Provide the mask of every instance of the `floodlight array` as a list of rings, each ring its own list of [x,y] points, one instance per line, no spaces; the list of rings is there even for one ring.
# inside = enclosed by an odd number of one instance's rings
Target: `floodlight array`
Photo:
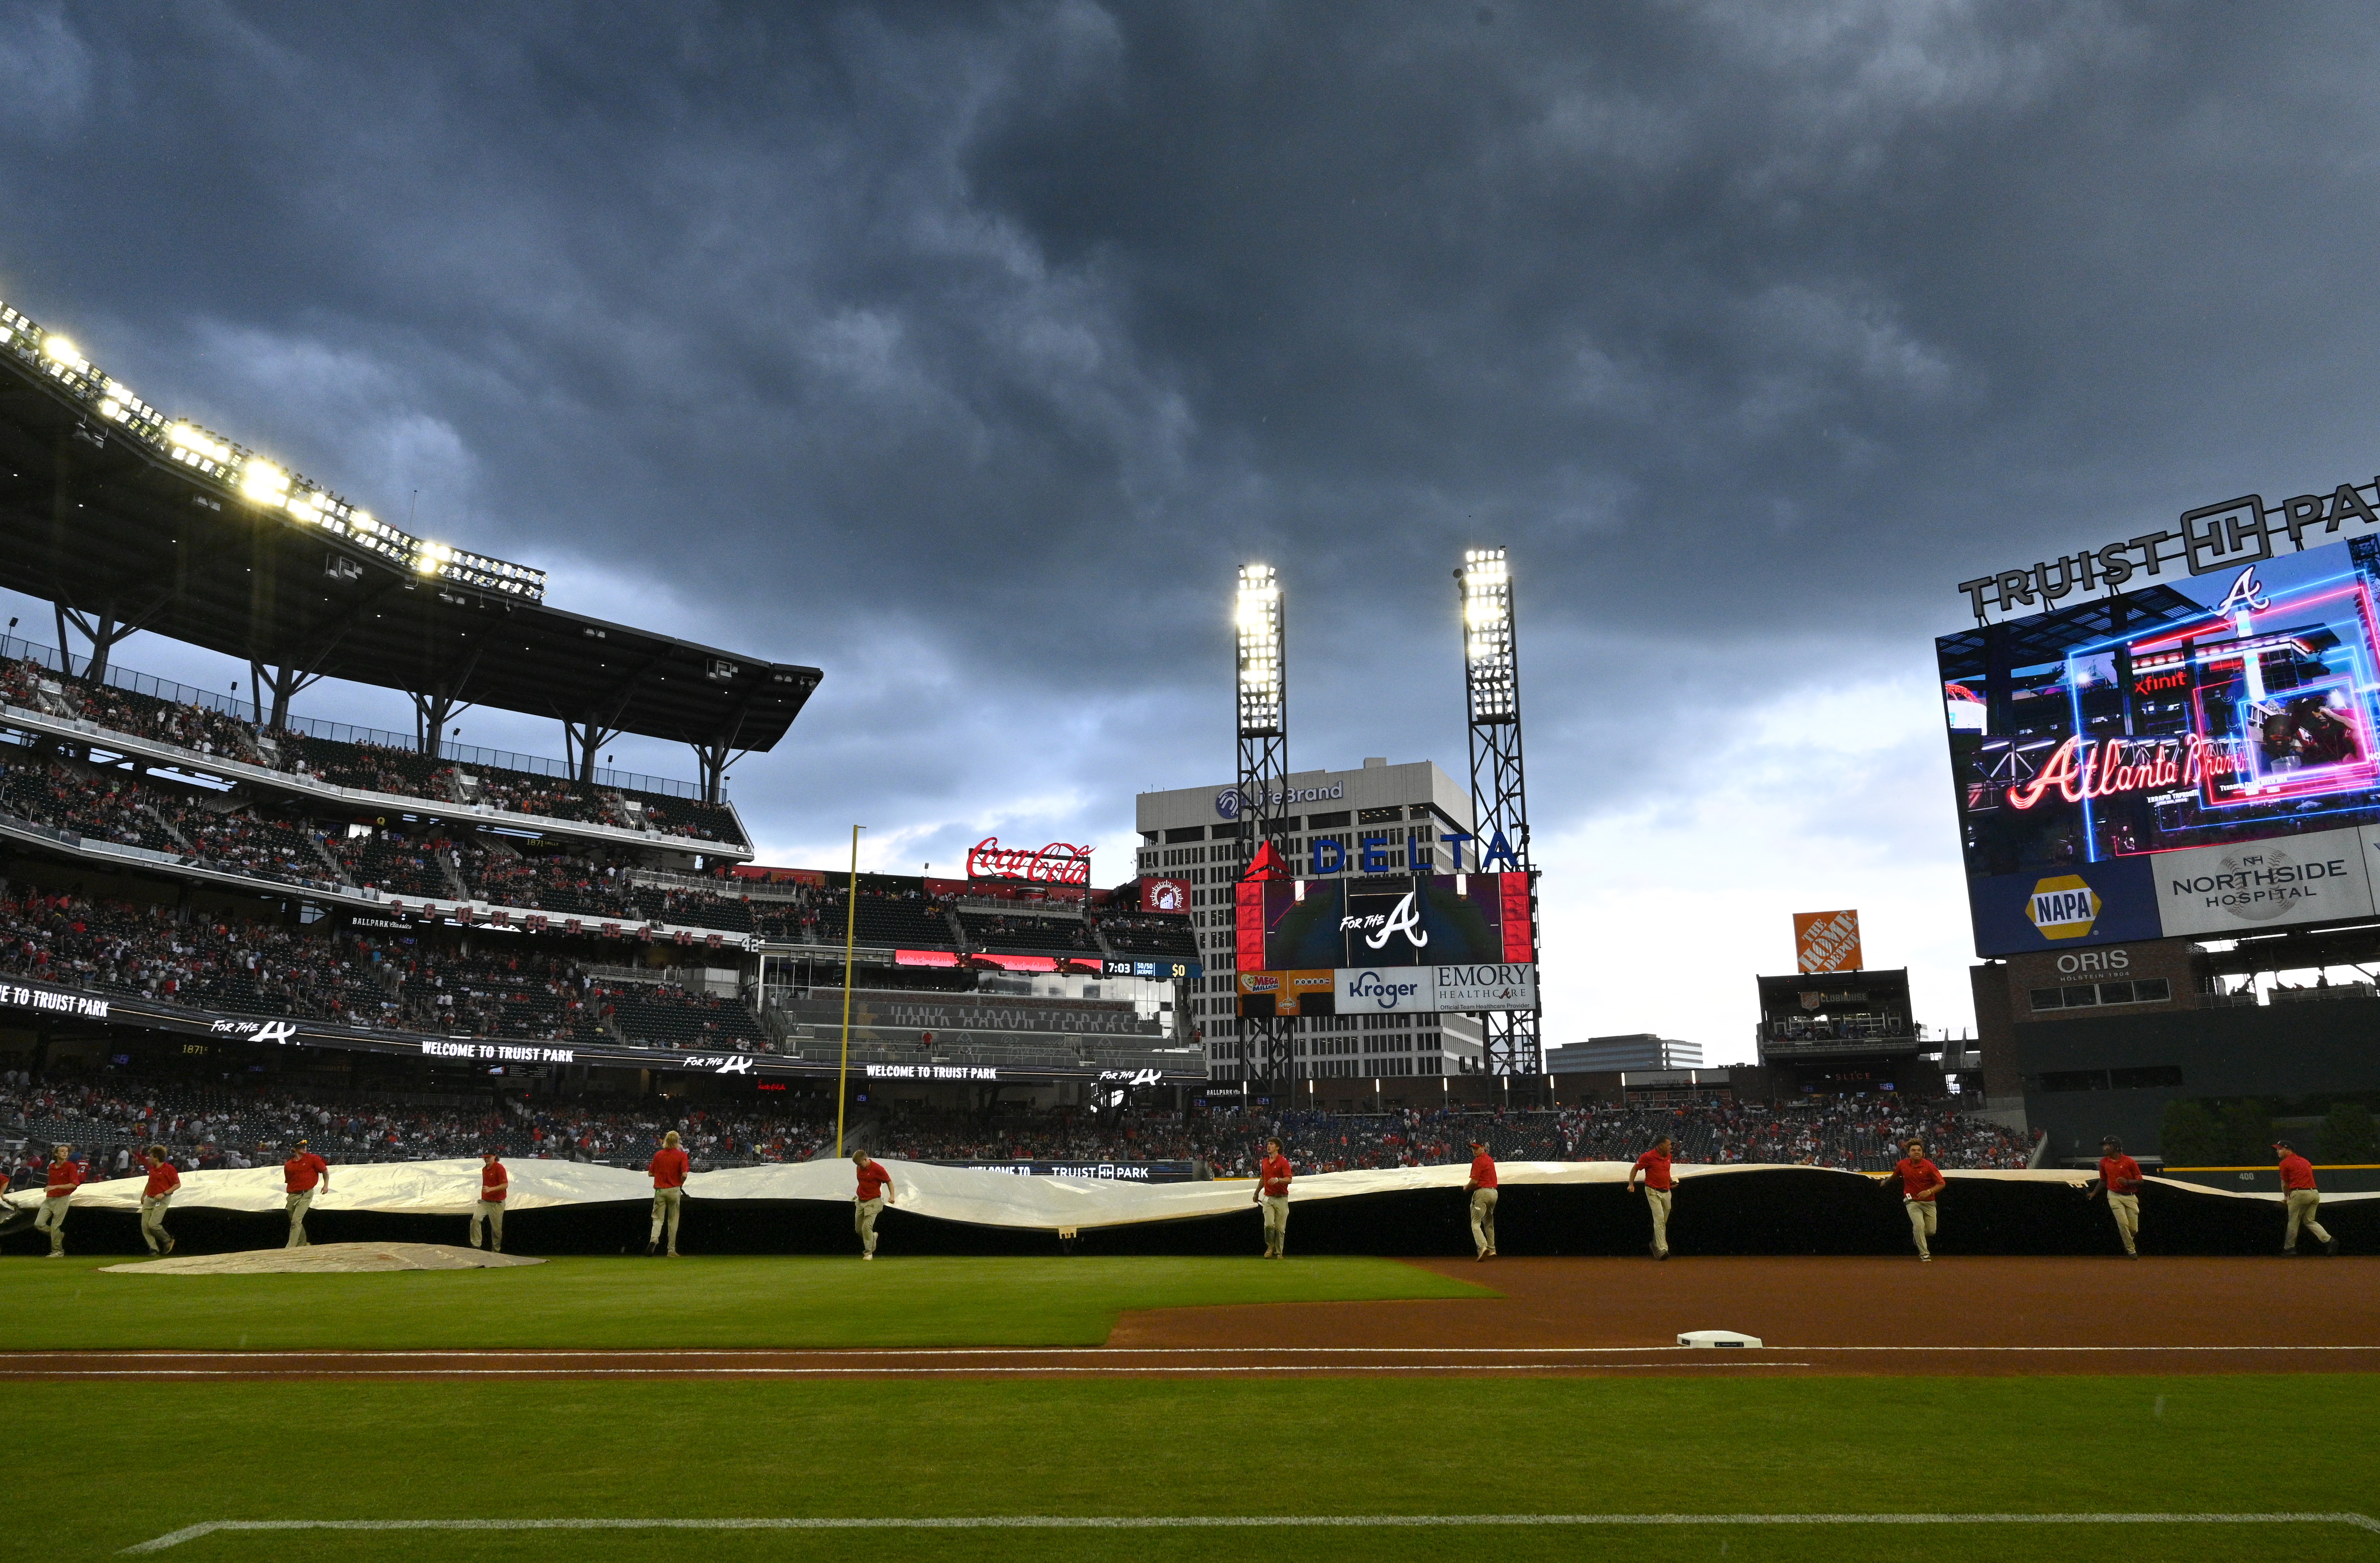
[[[106,421],[135,437],[223,491],[260,508],[284,514],[291,523],[321,531],[419,575],[532,601],[544,600],[545,572],[423,539],[382,522],[326,489],[189,421],[170,422],[120,382],[93,367],[65,336],[45,330],[12,308],[0,303],[0,349],[12,351]]]
[[[1235,615],[1237,648],[1239,730],[1244,736],[1283,732],[1282,606],[1281,591],[1271,565],[1245,564],[1239,569]]]
[[[1466,550],[1463,568],[1458,574],[1463,600],[1465,651],[1474,721],[1512,721],[1517,714],[1518,699],[1511,579],[1503,548]]]

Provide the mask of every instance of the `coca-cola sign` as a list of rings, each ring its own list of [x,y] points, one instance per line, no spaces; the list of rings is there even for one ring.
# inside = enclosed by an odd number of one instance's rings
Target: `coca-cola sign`
[[[997,837],[987,837],[969,850],[966,862],[968,878],[1017,879],[1058,885],[1087,886],[1090,883],[1091,846],[1052,842],[1037,850],[1002,848]]]

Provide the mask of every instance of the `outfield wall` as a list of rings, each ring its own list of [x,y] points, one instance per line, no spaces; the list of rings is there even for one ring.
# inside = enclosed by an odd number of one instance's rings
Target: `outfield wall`
[[[1260,1219],[1247,1181],[1143,1184],[1014,1175],[887,1159],[899,1197],[878,1223],[884,1254],[1244,1254],[1261,1250]],[[1895,1254],[1911,1251],[1901,1201],[1874,1176],[1821,1168],[1682,1167],[1669,1237],[1674,1254]],[[1291,1253],[1459,1257],[1471,1254],[1464,1166],[1323,1173],[1297,1179],[1289,1231]],[[697,1173],[687,1183],[680,1246],[689,1253],[854,1253],[848,1164],[827,1160]],[[1936,1246],[1938,1254],[2094,1254],[2119,1247],[2104,1203],[2083,1199],[2084,1173],[2045,1170],[1949,1172]],[[1641,1254],[1650,1233],[1644,1200],[1626,1192],[1627,1163],[1504,1163],[1498,1221],[1500,1252],[1508,1254]],[[641,1253],[647,1230],[650,1181],[631,1169],[525,1159],[513,1163],[506,1247],[523,1254]],[[314,1241],[462,1242],[478,1186],[477,1159],[337,1167],[308,1225]],[[2153,1178],[2143,1193],[2143,1252],[2250,1254],[2277,1252],[2283,1218],[2277,1194],[2231,1193]],[[279,1169],[188,1173],[168,1221],[187,1254],[279,1245],[285,1231]],[[138,1178],[85,1185],[67,1219],[70,1252],[137,1253]],[[2353,1252],[2380,1252],[2380,1193],[2327,1197],[2322,1219]],[[30,1254],[46,1244],[28,1229],[39,1190],[6,1196],[13,1212],[0,1251]]]

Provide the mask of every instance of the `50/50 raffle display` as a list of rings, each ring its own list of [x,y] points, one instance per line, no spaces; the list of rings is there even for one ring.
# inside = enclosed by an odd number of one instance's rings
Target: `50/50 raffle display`
[[[2274,927],[2375,915],[2380,900],[2380,535],[2351,536],[2345,548],[2325,547],[2320,502],[2297,530],[2274,534],[2305,548],[2187,575],[2172,570],[2144,590],[1941,637],[1937,648],[1977,952],[1989,957],[2178,936],[2237,936]]]

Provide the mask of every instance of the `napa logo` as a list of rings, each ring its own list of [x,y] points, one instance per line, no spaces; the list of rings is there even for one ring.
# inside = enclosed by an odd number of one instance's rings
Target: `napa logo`
[[[2070,875],[2041,879],[2035,885],[2027,903],[2026,915],[2045,939],[2066,939],[2087,936],[2106,904],[2082,877]]]

